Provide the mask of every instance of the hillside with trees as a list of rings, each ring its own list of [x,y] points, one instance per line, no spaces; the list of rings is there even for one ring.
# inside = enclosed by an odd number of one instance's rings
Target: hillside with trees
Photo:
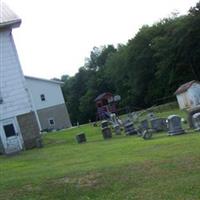
[[[116,48],[113,44],[100,47],[94,47],[91,52],[85,63],[73,77],[65,75],[60,78],[64,81],[63,92],[73,124],[77,121],[81,123],[88,122],[88,120],[95,120],[96,116],[96,110],[94,101],[95,97],[104,92],[110,92],[121,95],[121,100],[118,107],[123,108],[129,106],[132,111],[135,110],[145,108],[150,106],[175,100],[174,91],[182,84],[188,81],[200,79],[200,1],[197,5],[189,10],[187,15],[181,16],[173,15],[169,18],[164,19],[157,23],[151,26],[145,25],[140,29],[136,35],[125,44],[119,44]]]

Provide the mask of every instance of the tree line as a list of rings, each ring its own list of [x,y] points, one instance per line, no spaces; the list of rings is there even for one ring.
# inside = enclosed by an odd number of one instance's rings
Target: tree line
[[[71,77],[67,75],[63,75],[61,79],[65,82],[62,88],[71,119],[73,123],[77,122],[84,123],[90,120],[95,120],[96,116],[96,111],[94,99],[100,94],[104,92],[111,92],[114,94],[119,94],[122,98],[117,108],[123,108],[128,106],[132,110],[145,108],[159,103],[161,99],[168,100],[175,99],[173,95],[176,89],[182,84],[188,81],[200,79],[200,1],[195,6],[189,10],[187,15],[181,16],[175,14],[156,23],[151,26],[145,25],[140,29],[136,35],[125,44],[119,44],[116,48],[113,44],[100,47],[94,47],[91,52],[89,58],[86,59],[84,66],[80,67],[78,73]]]

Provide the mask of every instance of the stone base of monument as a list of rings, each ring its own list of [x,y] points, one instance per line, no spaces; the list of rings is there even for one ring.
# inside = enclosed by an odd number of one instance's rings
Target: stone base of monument
[[[184,134],[186,132],[182,129],[180,129],[178,130],[168,131],[168,135],[173,136],[173,135],[177,135]]]
[[[104,139],[107,139],[112,138],[112,133],[110,128],[109,127],[105,127],[103,128],[102,129],[102,134]]]
[[[86,137],[84,133],[79,133],[81,134],[76,135],[76,139],[79,144],[86,142]]]

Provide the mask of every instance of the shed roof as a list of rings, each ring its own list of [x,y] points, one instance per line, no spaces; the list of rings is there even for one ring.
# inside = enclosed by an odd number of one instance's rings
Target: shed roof
[[[180,94],[187,91],[194,83],[199,83],[200,84],[198,81],[194,80],[191,81],[186,83],[182,85],[176,90],[174,94],[176,94],[174,95]]]
[[[19,27],[21,23],[21,19],[5,4],[2,0],[0,0],[0,28],[10,27],[15,28],[15,27]]]
[[[106,93],[103,93],[96,97],[95,101],[97,101],[101,99],[102,99],[107,95],[113,96],[112,93],[108,92],[104,92]]]

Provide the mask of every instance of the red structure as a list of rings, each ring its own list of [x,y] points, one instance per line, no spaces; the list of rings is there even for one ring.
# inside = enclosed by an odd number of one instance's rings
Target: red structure
[[[103,119],[105,119],[109,117],[110,113],[116,113],[116,105],[115,103],[113,94],[109,92],[105,92],[107,93],[103,93],[96,97],[95,101],[97,109],[97,115],[100,120]]]

